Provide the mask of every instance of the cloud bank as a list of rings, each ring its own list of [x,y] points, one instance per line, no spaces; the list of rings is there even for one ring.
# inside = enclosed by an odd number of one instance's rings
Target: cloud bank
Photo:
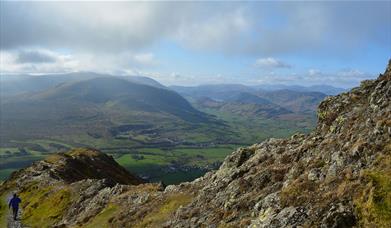
[[[312,51],[317,48],[332,47],[349,48],[371,39],[381,42],[389,42],[391,21],[390,10],[391,2],[308,2],[304,3],[288,2],[272,3],[268,2],[246,3],[208,3],[180,2],[174,3],[152,2],[118,2],[114,3],[104,2],[1,2],[1,49],[9,49],[26,46],[66,47],[72,49],[87,49],[91,51],[110,51],[135,50],[152,45],[162,39],[168,38],[181,42],[184,46],[192,48],[224,50],[231,53],[251,53],[264,55],[268,54],[272,55],[297,50]]]

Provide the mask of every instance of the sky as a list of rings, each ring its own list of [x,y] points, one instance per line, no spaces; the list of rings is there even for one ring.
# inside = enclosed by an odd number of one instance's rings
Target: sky
[[[51,74],[83,71],[87,71],[117,75],[139,75],[151,77],[166,85],[191,85],[225,83],[238,83],[250,85],[267,84],[307,85],[324,84],[347,88],[358,85],[361,80],[375,78],[383,71],[391,55],[391,1],[318,1],[314,2],[276,1],[246,2],[11,2],[0,1],[0,71],[1,75],[12,74]]]

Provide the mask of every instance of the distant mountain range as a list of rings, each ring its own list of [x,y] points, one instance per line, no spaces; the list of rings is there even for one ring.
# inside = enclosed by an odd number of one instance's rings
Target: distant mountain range
[[[306,130],[314,118],[317,105],[327,95],[319,92],[298,91],[311,89],[302,87],[291,89],[272,90],[272,86],[265,90],[259,87],[236,84],[205,85],[193,87],[173,86],[167,87],[148,77],[134,76],[116,76],[84,72],[78,73],[34,76],[24,75],[2,75],[0,80],[1,106],[1,125],[0,138],[3,144],[7,144],[12,140],[16,141],[50,137],[69,142],[73,145],[95,145],[100,142],[103,147],[114,142],[111,140],[122,140],[120,146],[132,142],[135,146],[139,145],[167,143],[173,145],[201,139],[208,141],[228,141],[220,135],[221,131],[230,131],[238,125],[244,127],[254,119],[283,119],[288,121],[310,119],[308,123],[303,125]],[[232,116],[245,117],[241,121],[229,127],[226,125]],[[105,143],[101,140],[110,140]],[[326,86],[317,88],[330,88]],[[16,146],[11,143],[11,147]]]
[[[3,100],[9,100],[9,97],[25,94],[31,95],[30,93],[46,92],[40,95],[34,95],[32,96],[38,98],[50,92],[53,96],[64,96],[57,90],[60,89],[65,92],[64,88],[76,87],[70,84],[98,78],[106,78],[106,83],[109,78],[127,81],[136,84],[140,84],[162,89],[175,91],[186,98],[199,108],[212,108],[204,105],[205,98],[209,98],[220,104],[214,107],[227,112],[239,113],[243,114],[243,109],[246,114],[261,115],[269,118],[274,116],[291,112],[300,113],[307,112],[313,112],[316,108],[317,104],[327,95],[333,95],[345,90],[327,85],[317,85],[308,87],[296,85],[291,86],[278,84],[249,86],[238,84],[228,84],[202,85],[193,87],[179,86],[174,86],[166,87],[155,80],[147,77],[137,76],[116,76],[86,72],[77,72],[79,73],[59,74],[34,76],[26,75],[1,75],[0,93]],[[102,98],[103,94],[91,94],[95,99]],[[99,91],[101,87],[97,87],[95,91]],[[134,102],[132,97],[128,101]],[[160,109],[160,105],[153,108]],[[85,97],[79,100],[84,102]],[[155,101],[150,107],[157,104]],[[140,93],[141,98],[145,93]],[[113,90],[117,90],[115,85]],[[184,117],[183,112],[180,116]]]
[[[240,114],[245,114],[237,111],[241,109],[246,110],[246,115],[251,113],[255,116],[262,113],[263,117],[275,117],[279,115],[290,113],[314,113],[318,105],[327,95],[320,92],[315,92],[292,90],[287,89],[273,90],[272,89],[264,90],[254,87],[250,87],[242,85],[208,85],[193,87],[188,87],[172,86],[170,88],[176,91],[194,103],[199,109],[208,108],[217,109],[221,111],[232,112]],[[211,100],[215,101],[214,105],[210,106]],[[252,104],[251,108],[248,104]]]
[[[323,93],[327,95],[336,95],[343,92],[347,91],[347,89],[336,87],[335,87],[328,85],[315,85],[309,86],[291,85],[271,84],[267,84],[269,85],[263,85],[253,86],[251,87],[260,90],[270,91],[287,90],[295,91],[300,92],[318,92]]]
[[[327,95],[317,92],[304,92],[289,90],[268,91],[242,85],[211,85],[195,87],[166,87],[154,80],[146,77],[132,76],[115,76],[83,72],[68,74],[34,76],[22,75],[2,76],[0,85],[1,89],[0,110],[0,178],[6,176],[9,170],[18,169],[26,166],[50,153],[62,151],[76,147],[93,147],[115,156],[128,167],[133,167],[136,172],[146,178],[165,178],[176,181],[177,174],[186,179],[195,172],[203,172],[217,166],[217,157],[231,148],[248,144],[274,137],[288,136],[296,132],[308,132],[316,123],[315,110],[319,102]],[[173,166],[176,171],[171,174]]]
[[[266,119],[283,118],[292,120],[292,117],[302,119],[308,115],[315,116],[314,112],[318,104],[327,95],[319,92],[298,91],[299,86],[294,90],[285,89],[279,90],[269,90],[237,84],[206,85],[193,87],[174,86],[166,87],[154,80],[147,77],[133,76],[113,76],[86,72],[65,74],[33,76],[23,75],[2,75],[0,84],[1,90],[1,126],[0,137],[5,143],[12,139],[44,138],[49,135],[64,139],[67,134],[71,138],[77,135],[88,138],[83,145],[96,144],[95,140],[108,139],[132,139],[136,144],[143,143],[155,143],[165,141],[178,144],[190,136],[182,133],[191,131],[195,138],[207,135],[210,140],[217,137],[223,140],[217,132],[225,128],[224,121],[230,120],[221,117],[234,115],[249,118]],[[208,127],[216,131],[211,137]],[[81,140],[67,139],[77,143]]]
[[[347,91],[347,89],[335,87],[328,85],[317,85],[307,86],[293,85],[273,84],[269,84],[249,86],[244,85],[240,84],[213,84],[209,85],[204,85],[189,87],[191,86],[170,86],[170,88],[182,94],[186,95],[202,97],[207,93],[213,90],[216,93],[227,91],[247,92],[266,91],[272,91],[289,90],[299,92],[318,92],[323,93],[327,95],[335,95]]]

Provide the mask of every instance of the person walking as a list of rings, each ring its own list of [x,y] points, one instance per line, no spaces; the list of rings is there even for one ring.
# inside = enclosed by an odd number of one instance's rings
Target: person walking
[[[11,208],[12,206],[14,220],[17,220],[17,218],[19,207],[20,202],[21,204],[21,199],[16,195],[18,194],[14,194],[12,199],[9,202],[9,208]]]

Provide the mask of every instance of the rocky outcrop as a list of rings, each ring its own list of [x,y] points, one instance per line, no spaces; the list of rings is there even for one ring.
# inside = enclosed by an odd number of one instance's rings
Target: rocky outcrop
[[[32,166],[14,173],[9,179],[12,181],[17,179],[19,182],[30,181],[34,179],[40,180],[56,181],[54,180],[61,181],[68,183],[72,183],[80,180],[89,179],[106,179],[112,183],[129,184],[139,184],[143,182],[140,178],[131,174],[125,169],[117,163],[115,161],[112,157],[92,148],[78,148],[65,153],[60,153],[54,154],[46,158],[45,160],[34,163]]]
[[[297,134],[285,139],[270,139],[246,148],[239,149],[225,159],[220,168],[192,182],[164,187],[158,184],[141,184],[138,179],[128,174],[116,165],[111,169],[112,159],[95,151],[80,154],[73,152],[35,164],[31,167],[16,173],[0,187],[0,194],[17,187],[23,199],[24,221],[33,227],[223,227],[391,227],[391,61],[386,71],[375,80],[362,82],[360,86],[346,93],[326,98],[319,106],[317,128],[309,135]]]
[[[82,148],[72,150],[66,153],[60,153],[49,156],[43,161],[35,162],[32,166],[13,173],[9,179],[0,185],[0,194],[1,198],[6,198],[6,196],[16,192],[20,195],[23,200],[23,211],[22,215],[23,221],[30,227],[68,226],[68,224],[75,224],[86,219],[97,215],[107,204],[109,198],[117,192],[120,185],[127,186],[139,185],[144,182],[141,179],[129,173],[122,167],[116,163],[112,157],[105,154],[94,149]],[[5,216],[5,210],[0,203],[0,217]]]

